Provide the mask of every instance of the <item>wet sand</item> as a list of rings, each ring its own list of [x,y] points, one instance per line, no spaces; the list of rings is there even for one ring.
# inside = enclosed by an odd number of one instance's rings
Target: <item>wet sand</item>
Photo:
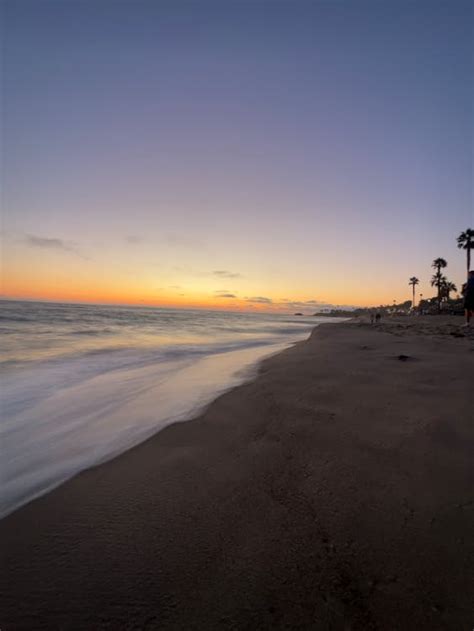
[[[153,438],[108,463],[85,472],[0,521],[2,549],[0,597],[0,628],[4,631],[20,629],[247,629],[321,629],[348,630],[471,629],[473,625],[472,587],[474,583],[473,414],[474,339],[460,328],[461,318],[424,317],[394,320],[375,326],[361,322],[324,325],[314,330],[311,338],[265,361],[257,379],[218,398],[200,418],[168,427]]]

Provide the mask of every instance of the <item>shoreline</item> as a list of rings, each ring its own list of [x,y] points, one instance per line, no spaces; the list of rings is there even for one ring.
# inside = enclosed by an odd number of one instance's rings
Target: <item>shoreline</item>
[[[472,445],[470,377],[473,365],[472,339],[455,337],[450,324],[418,320],[384,322],[376,328],[358,321],[316,326],[309,338],[261,362],[258,377],[221,395],[196,419],[171,425],[112,460],[82,472],[49,493],[18,509],[0,522],[0,533],[5,549],[2,562],[2,629],[67,628],[207,629],[212,628],[310,628],[318,629],[463,628],[470,625],[469,577],[474,578],[468,555],[472,540]]]
[[[112,418],[105,412],[110,430],[107,437],[101,436],[100,446],[93,435],[87,440],[82,434],[82,428],[86,433],[88,428],[77,427],[75,436],[59,436],[56,453],[50,452],[28,454],[30,460],[26,463],[24,453],[20,463],[20,472],[15,471],[15,459],[10,467],[3,463],[4,478],[11,480],[3,487],[3,496],[0,501],[0,521],[28,503],[52,491],[83,471],[104,464],[146,441],[171,424],[188,421],[199,416],[218,397],[232,389],[255,378],[261,362],[291,346],[296,342],[274,342],[210,354],[191,361],[181,361],[175,369],[170,371],[170,364],[147,366],[136,369],[125,369],[120,372],[127,377],[133,372],[136,380],[139,370],[147,387],[129,400],[125,399]],[[65,409],[73,410],[83,405],[91,385],[91,381],[68,388],[66,397],[45,401],[50,415],[64,414]],[[95,377],[96,381],[100,380],[102,392],[107,387],[115,387],[116,396],[120,394],[115,372]],[[34,438],[40,439],[41,435],[34,436],[30,426],[24,438],[34,442]],[[133,431],[128,427],[131,413],[136,415]],[[53,476],[45,462],[55,462],[55,470]],[[26,466],[28,470],[27,482],[23,480]],[[100,425],[103,420],[99,415],[95,422]],[[41,427],[42,433],[47,433],[49,428]],[[92,385],[93,390],[97,392],[97,385]],[[181,396],[170,396],[179,392]],[[77,452],[70,446],[72,442]],[[84,415],[91,411],[83,410]]]

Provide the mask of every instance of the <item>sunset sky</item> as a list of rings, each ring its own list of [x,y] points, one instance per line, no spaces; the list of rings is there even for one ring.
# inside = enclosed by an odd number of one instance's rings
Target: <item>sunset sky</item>
[[[472,162],[473,83],[471,2],[299,1],[61,1],[3,2],[5,46],[3,93],[3,297],[217,308],[314,311],[320,305],[370,305],[410,299],[409,276],[418,275],[425,298],[435,294],[429,286],[431,260],[440,255],[448,260],[447,276],[460,287],[465,275],[465,254],[456,248],[456,235],[473,225]]]

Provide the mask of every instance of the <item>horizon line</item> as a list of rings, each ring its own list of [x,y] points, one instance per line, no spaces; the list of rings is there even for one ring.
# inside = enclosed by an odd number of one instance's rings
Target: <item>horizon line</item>
[[[72,305],[109,306],[137,308],[180,310],[191,310],[208,311],[246,313],[260,313],[290,315],[295,315],[293,311],[254,309],[225,308],[194,306],[175,306],[133,303],[115,302],[104,302],[77,300],[68,300],[41,298],[21,297],[16,297],[0,295],[0,301],[13,302],[23,302]],[[350,311],[358,309],[371,308],[375,308],[375,306],[333,305],[330,307],[323,307],[326,311],[337,310],[341,310]],[[302,315],[313,315],[318,311],[317,307],[313,307],[313,313]]]

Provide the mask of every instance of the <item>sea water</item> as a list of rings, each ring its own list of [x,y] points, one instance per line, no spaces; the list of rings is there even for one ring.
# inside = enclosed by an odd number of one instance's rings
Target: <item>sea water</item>
[[[0,517],[88,467],[108,459],[143,440],[173,422],[192,418],[220,393],[250,378],[259,360],[307,337],[310,331],[322,319],[314,317],[212,311],[7,301],[0,301],[0,329],[2,341],[1,378],[0,474],[1,480]]]

